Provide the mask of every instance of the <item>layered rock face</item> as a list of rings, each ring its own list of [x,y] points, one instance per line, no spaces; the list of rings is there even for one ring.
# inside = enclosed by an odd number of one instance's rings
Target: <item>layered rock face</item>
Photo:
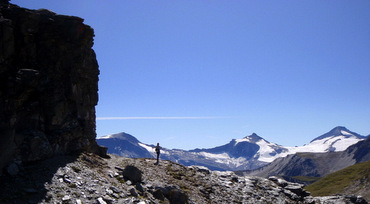
[[[82,18],[60,15],[47,10],[28,10],[11,4],[3,0],[0,3],[0,169],[12,161],[16,160],[26,162],[43,159],[56,154],[63,154],[78,151],[90,151],[95,152],[104,151],[95,143],[95,109],[98,99],[98,80],[99,70],[95,54],[92,49],[94,32],[92,28],[84,24]]]

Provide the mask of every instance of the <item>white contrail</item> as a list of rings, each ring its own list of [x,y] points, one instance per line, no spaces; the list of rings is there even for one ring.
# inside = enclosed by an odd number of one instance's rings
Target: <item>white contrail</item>
[[[231,118],[229,117],[217,117],[211,116],[201,117],[197,116],[199,117],[97,117],[96,120],[145,120],[160,119],[164,120],[181,119],[216,119]]]

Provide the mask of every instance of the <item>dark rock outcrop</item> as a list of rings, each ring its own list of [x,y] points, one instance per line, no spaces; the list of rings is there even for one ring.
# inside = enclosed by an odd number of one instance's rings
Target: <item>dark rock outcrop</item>
[[[32,10],[21,8],[6,1],[0,1],[0,169],[15,160],[24,162],[28,162],[47,158],[56,154],[64,154],[79,151],[89,151],[102,154],[106,151],[97,145],[95,139],[95,109],[98,99],[98,80],[99,70],[95,54],[92,49],[94,32],[92,28],[87,25],[83,24],[83,19],[77,17],[58,15],[48,10]]]
[[[122,175],[123,175],[125,179],[129,180],[134,183],[134,184],[139,183],[142,181],[142,173],[137,167],[129,165],[130,166],[126,166],[124,170],[122,171]]]

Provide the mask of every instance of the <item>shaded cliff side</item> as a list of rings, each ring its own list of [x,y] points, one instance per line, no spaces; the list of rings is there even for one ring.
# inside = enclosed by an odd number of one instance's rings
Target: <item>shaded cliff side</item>
[[[25,9],[1,0],[0,5],[0,169],[13,161],[29,162],[46,158],[56,154],[64,154],[79,151],[90,151],[104,155],[104,150],[97,145],[95,139],[95,109],[98,99],[98,80],[99,70],[95,54],[92,49],[94,32],[92,28],[84,24],[82,18],[55,14],[47,9],[33,10]]]

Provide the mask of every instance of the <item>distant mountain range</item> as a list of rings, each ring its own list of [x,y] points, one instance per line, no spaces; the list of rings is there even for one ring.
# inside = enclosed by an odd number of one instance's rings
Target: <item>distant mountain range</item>
[[[185,165],[198,165],[205,166],[212,170],[252,170],[266,165],[272,162],[276,159],[292,155],[298,152],[320,153],[344,151],[350,146],[358,142],[367,138],[349,130],[344,127],[339,126],[326,133],[314,139],[307,145],[295,147],[285,147],[268,141],[254,133],[241,139],[233,139],[227,144],[212,148],[204,149],[184,150],[163,148],[161,152],[161,159],[166,160],[170,160]],[[131,135],[124,133],[119,133],[102,137],[97,139],[98,144],[104,146],[108,147],[108,153],[115,154],[121,156],[133,158],[155,158],[154,145],[149,145],[141,142]]]
[[[322,177],[347,167],[358,163],[370,161],[370,137],[365,140],[359,141],[359,142],[350,146],[344,151],[336,152],[314,153],[310,152],[298,153],[279,158],[267,165],[255,170],[241,171],[236,173],[240,175],[267,177],[274,176],[279,176],[290,181],[308,184],[313,182],[317,178]]]

